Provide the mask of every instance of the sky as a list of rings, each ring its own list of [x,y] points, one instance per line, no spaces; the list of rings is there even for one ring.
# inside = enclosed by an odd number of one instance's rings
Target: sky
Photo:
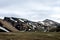
[[[16,17],[23,18],[34,21],[42,21],[46,19],[50,19],[60,23],[60,0],[0,0],[0,17],[6,17],[4,16],[9,17]]]

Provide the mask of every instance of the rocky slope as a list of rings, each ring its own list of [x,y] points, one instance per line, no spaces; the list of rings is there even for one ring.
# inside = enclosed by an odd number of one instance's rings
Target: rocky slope
[[[19,31],[27,32],[25,31],[32,32],[30,31],[34,32],[38,32],[36,31],[43,32],[59,32],[60,30],[60,23],[58,23],[54,21],[47,19],[43,21],[38,22],[34,22],[26,19],[21,18],[9,17],[4,17],[4,19],[0,19],[0,29],[1,31],[0,32],[21,32]]]

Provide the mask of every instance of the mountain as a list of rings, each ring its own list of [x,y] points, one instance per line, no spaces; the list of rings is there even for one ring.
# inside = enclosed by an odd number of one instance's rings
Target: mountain
[[[60,31],[59,27],[60,29],[60,23],[54,21],[49,19],[45,19],[47,20],[42,21],[44,26],[45,26],[46,31]]]
[[[43,22],[45,26],[55,26],[60,25],[60,23],[56,22],[52,20],[47,19],[43,21],[41,22]]]
[[[4,19],[0,19],[0,32],[27,32],[25,31],[31,32],[31,31],[35,32],[39,31],[40,32],[56,32],[54,31],[59,32],[60,30],[60,23],[58,23],[52,20],[47,19],[43,21],[35,22],[25,19],[21,18],[9,17],[4,17]]]

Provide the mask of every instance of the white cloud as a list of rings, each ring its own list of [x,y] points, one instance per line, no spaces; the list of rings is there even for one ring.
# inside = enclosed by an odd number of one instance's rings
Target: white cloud
[[[56,7],[52,8],[52,14],[49,16],[54,19],[55,17],[55,19],[59,19],[60,17],[60,7]]]
[[[60,7],[53,7],[52,10],[56,13],[60,13]]]
[[[53,18],[60,18],[60,14],[55,14],[50,16]]]

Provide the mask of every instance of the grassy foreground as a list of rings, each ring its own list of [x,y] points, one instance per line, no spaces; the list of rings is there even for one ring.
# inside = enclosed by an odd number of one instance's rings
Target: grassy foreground
[[[55,33],[57,32],[52,33],[48,33],[38,32],[17,32],[19,33],[15,32],[17,33],[0,33],[0,40],[60,40],[60,33]]]

